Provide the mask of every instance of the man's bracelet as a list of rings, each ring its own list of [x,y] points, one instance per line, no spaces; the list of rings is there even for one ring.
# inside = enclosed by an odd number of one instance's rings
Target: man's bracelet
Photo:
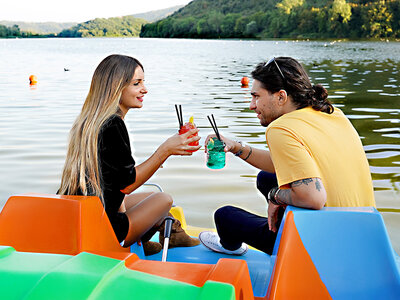
[[[241,141],[237,141],[241,146],[240,150],[238,152],[234,153],[235,156],[239,156],[242,155],[244,148],[244,147]]]
[[[249,145],[250,149],[248,155],[247,155],[245,159],[244,157],[244,161],[245,161],[249,158],[252,153],[252,147],[250,146]]]
[[[279,192],[279,188],[278,187],[274,187],[268,192],[267,197],[267,202],[270,203],[270,202],[275,205],[280,205],[282,204],[278,202],[275,197],[276,197],[277,193]]]

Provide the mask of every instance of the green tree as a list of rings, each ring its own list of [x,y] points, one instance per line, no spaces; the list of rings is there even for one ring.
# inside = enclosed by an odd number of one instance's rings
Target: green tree
[[[19,26],[15,24],[14,26],[13,24],[13,26],[9,28],[9,36],[12,37],[17,37],[21,36],[21,34]]]
[[[291,13],[292,9],[296,7],[301,6],[304,4],[304,0],[281,0],[283,1],[279,3],[275,6],[279,9],[282,10],[285,14],[289,15]]]
[[[197,33],[199,37],[207,37],[211,35],[212,30],[208,23],[206,19],[200,19],[197,24]]]
[[[352,16],[348,24],[349,24],[349,29],[347,33],[347,37],[352,38],[357,38],[365,36],[363,32],[362,26],[364,25],[364,20],[365,8],[361,5],[357,5],[352,8]]]
[[[7,37],[7,35],[8,31],[6,26],[2,25],[0,25],[0,37]]]
[[[351,18],[351,8],[349,4],[344,0],[334,0],[331,7],[328,11],[329,19],[328,18],[330,35],[332,37],[344,37],[348,34],[349,28],[348,23]]]
[[[333,21],[338,21],[343,23],[347,23],[350,20],[351,16],[351,7],[349,3],[348,2],[347,4],[345,0],[334,0],[332,6],[330,10],[330,20]]]
[[[231,14],[227,14],[222,21],[220,28],[221,28],[221,35],[224,37],[235,37],[236,34],[235,27],[237,19],[240,18],[240,14],[234,13],[235,14],[229,13]]]
[[[269,18],[269,14],[268,12],[264,12],[260,11],[251,15],[250,18],[256,22],[258,31],[259,32],[263,31],[264,29],[268,27],[270,22]]]
[[[400,36],[400,1],[392,1],[394,2],[390,2],[389,7],[393,17],[392,20],[393,37],[395,37],[399,38]]]
[[[324,31],[325,28],[321,26],[320,21],[318,17],[321,13],[323,16],[323,12],[315,10],[303,9],[299,15],[297,22],[298,22],[297,28],[297,32],[296,32],[298,37],[306,37],[311,38],[323,35],[325,30]],[[323,23],[326,23],[326,19],[325,22]]]
[[[393,18],[392,14],[388,9],[384,0],[379,1],[369,6],[370,7],[367,13],[366,19],[362,28],[363,28],[366,33],[367,37],[378,38],[385,37],[390,37],[393,33],[393,31],[391,23]]]
[[[247,37],[253,37],[257,34],[258,30],[258,27],[256,21],[252,20],[254,21],[252,21],[246,25],[246,29],[245,34]]]
[[[187,17],[189,18],[180,19],[176,20],[173,25],[173,35],[171,36],[184,37],[193,37],[197,32],[197,24],[195,18],[191,17]]]
[[[163,38],[172,36],[173,31],[173,27],[174,19],[168,18],[163,20],[162,20],[157,28],[158,32],[159,32],[159,36],[163,37]]]
[[[211,12],[209,15],[207,20],[210,26],[213,33],[215,33],[215,36],[219,37],[221,32],[221,25],[223,21],[224,17],[225,16],[221,13],[216,11],[211,11]]]
[[[249,17],[245,17],[243,16],[239,18],[236,21],[235,27],[235,31],[238,37],[242,37],[245,36],[246,27],[249,22],[250,22]]]

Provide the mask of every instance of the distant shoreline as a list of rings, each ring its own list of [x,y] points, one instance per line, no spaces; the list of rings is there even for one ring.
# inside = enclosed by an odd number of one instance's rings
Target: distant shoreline
[[[231,40],[256,41],[288,41],[297,42],[314,41],[341,42],[400,42],[400,38],[357,38],[353,39],[349,38],[242,38],[238,37],[224,38],[171,38],[151,37],[129,36],[104,36],[82,37],[67,37],[52,35],[34,35],[36,36],[14,37],[0,37],[0,39],[43,39],[47,38],[52,39],[57,39],[61,38],[66,39],[93,39],[104,38],[108,39],[117,38],[128,38],[151,39],[168,39],[191,40],[222,40],[227,41]]]

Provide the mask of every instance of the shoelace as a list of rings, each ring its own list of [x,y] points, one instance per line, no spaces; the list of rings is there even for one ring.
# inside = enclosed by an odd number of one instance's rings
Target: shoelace
[[[239,249],[234,250],[230,250],[226,249],[220,244],[219,240],[216,240],[216,237],[212,236],[211,237],[212,241],[208,240],[207,239],[207,243],[211,246],[214,246],[218,248],[222,248],[226,250],[227,251],[231,252],[235,252],[239,250],[245,251],[245,249],[242,249],[243,245],[238,248]]]
[[[206,239],[205,243],[206,243],[213,246],[220,247],[218,248],[222,247],[222,246],[215,236],[211,235],[211,238]]]
[[[212,241],[208,240],[207,242],[211,244],[216,246],[220,246],[220,242],[218,241],[213,241],[216,240],[216,239],[213,235],[212,239],[214,239]]]

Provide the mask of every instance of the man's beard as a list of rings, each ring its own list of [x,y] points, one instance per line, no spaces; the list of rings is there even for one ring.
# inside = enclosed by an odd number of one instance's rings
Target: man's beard
[[[275,116],[271,118],[268,120],[264,118],[261,116],[260,120],[260,124],[264,127],[269,127],[267,126],[275,120],[278,119],[281,115],[278,116]]]
[[[266,127],[274,120],[269,121],[264,118],[261,116],[260,121],[261,126]]]

